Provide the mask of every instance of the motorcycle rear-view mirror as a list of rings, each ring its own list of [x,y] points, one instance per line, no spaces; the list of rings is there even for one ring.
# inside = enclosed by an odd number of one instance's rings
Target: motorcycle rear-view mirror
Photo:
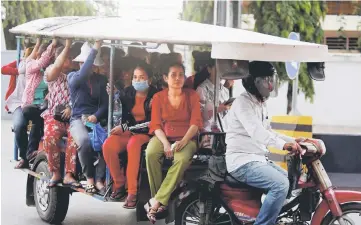
[[[318,81],[324,81],[325,79],[324,67],[325,68],[324,62],[312,62],[308,63],[307,64],[307,70],[309,75],[311,79]]]
[[[217,70],[217,74],[221,79],[232,80],[236,80],[245,78],[249,76],[249,61],[234,60],[224,59],[218,59],[216,60]]]

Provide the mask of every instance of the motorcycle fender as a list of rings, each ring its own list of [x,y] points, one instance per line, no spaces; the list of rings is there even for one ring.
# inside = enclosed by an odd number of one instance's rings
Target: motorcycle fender
[[[335,195],[338,202],[340,204],[351,202],[361,201],[361,192],[354,191],[340,190],[335,190]],[[318,205],[318,206],[312,219],[311,225],[320,225],[323,219],[329,211],[329,207],[325,199]]]
[[[193,193],[197,191],[197,189],[195,188],[179,188],[179,189],[174,191],[169,201],[168,208],[168,215],[166,219],[165,218],[165,223],[168,224],[174,222],[175,219],[176,209],[182,202],[185,199]]]

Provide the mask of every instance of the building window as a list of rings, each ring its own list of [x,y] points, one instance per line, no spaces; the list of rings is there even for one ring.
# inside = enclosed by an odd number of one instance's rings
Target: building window
[[[359,49],[358,42],[358,38],[349,38],[349,50],[357,50]]]
[[[325,43],[328,47],[329,50],[345,50],[354,51],[359,49],[358,44],[358,37],[346,37],[348,38],[342,37],[326,37],[326,43]]]
[[[330,50],[346,50],[347,48],[347,39],[342,37],[327,37],[326,40],[326,44]]]

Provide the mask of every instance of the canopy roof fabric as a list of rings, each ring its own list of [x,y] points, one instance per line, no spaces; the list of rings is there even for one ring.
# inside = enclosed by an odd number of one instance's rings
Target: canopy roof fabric
[[[329,60],[328,47],[323,45],[292,40],[245,30],[204,24],[179,20],[166,20],[162,19],[146,20],[118,17],[51,17],[32,21],[18,26],[11,29],[10,32],[18,34],[29,35],[39,35],[64,38],[79,38],[90,39],[119,40],[135,41],[161,43],[169,43],[187,45],[212,45],[212,58],[247,60],[276,61],[320,62]]]

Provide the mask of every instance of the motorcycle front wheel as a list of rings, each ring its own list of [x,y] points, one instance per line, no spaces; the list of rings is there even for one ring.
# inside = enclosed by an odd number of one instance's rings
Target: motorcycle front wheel
[[[361,203],[355,203],[357,202],[352,203],[348,203],[341,205],[342,214],[341,218],[334,218],[331,212],[329,212],[323,220],[321,224],[322,225],[343,225],[343,223],[346,225],[354,225],[361,224]]]
[[[200,204],[197,193],[194,193],[182,201],[180,205],[177,208],[175,220],[175,225],[180,225],[199,224],[200,220],[199,205]],[[215,204],[212,208],[212,214],[208,225],[235,225],[229,212],[224,208],[223,208],[221,204]]]

